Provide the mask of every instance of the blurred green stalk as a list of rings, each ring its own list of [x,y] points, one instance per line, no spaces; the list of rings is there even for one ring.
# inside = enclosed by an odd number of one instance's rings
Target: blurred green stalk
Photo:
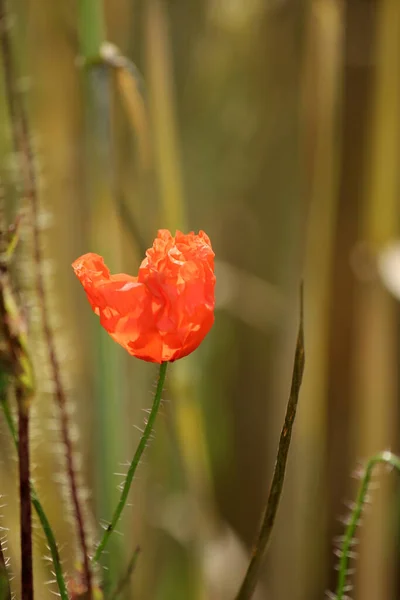
[[[100,60],[100,49],[105,40],[105,28],[103,3],[96,0],[78,0],[78,24],[80,52],[84,67],[83,75],[85,110],[85,160],[86,180],[85,202],[91,218],[88,233],[90,244],[99,253],[107,256],[111,262],[116,256],[118,247],[110,221],[110,213],[113,207],[114,175],[113,163],[114,159],[111,138],[111,116],[112,98],[110,80],[110,69]],[[117,497],[113,475],[118,459],[122,440],[120,424],[117,420],[119,405],[124,399],[124,380],[121,362],[112,342],[97,325],[93,331],[95,356],[94,362],[97,429],[96,452],[98,468],[96,482],[97,514],[107,515],[113,510]],[[121,561],[121,540],[113,539],[109,553],[104,557],[107,569],[107,585],[113,585],[119,576],[119,569]]]
[[[78,19],[80,46],[81,55],[88,64],[99,61],[100,56],[100,49],[105,37],[105,32],[104,19],[102,7],[102,3],[98,0],[78,0]]]

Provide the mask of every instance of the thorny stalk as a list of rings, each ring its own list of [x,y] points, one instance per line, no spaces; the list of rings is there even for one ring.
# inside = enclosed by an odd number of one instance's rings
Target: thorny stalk
[[[351,555],[351,548],[367,497],[369,487],[373,471],[378,464],[386,464],[394,468],[400,473],[400,459],[388,451],[384,451],[370,458],[367,463],[362,475],[360,487],[354,507],[351,513],[340,550],[340,557],[338,569],[338,578],[336,592],[332,597],[336,600],[344,600],[346,596],[346,592],[348,588],[349,563]]]
[[[0,538],[0,600],[11,600],[11,590],[8,572],[7,567],[7,563],[5,558],[2,544],[2,540]]]
[[[39,203],[36,180],[34,161],[27,117],[20,96],[16,87],[16,79],[8,31],[7,16],[5,0],[0,0],[0,40],[3,58],[7,99],[13,136],[14,147],[20,158],[20,165],[24,186],[24,194],[30,205],[32,213],[32,219],[34,250],[34,258],[36,273],[36,286],[44,336],[48,352],[49,360],[55,385],[55,398],[59,409],[61,430],[61,435],[65,450],[66,468],[78,537],[80,543],[87,594],[88,600],[92,599],[92,576],[82,507],[80,501],[72,439],[71,438],[66,394],[62,380],[60,365],[57,355],[54,337],[50,323],[42,266],[43,260],[38,223]]]
[[[52,558],[56,580],[59,588],[59,593],[61,600],[69,600],[65,582],[62,570],[61,562],[55,537],[50,524],[48,520],[33,484],[31,483],[30,487],[31,495],[31,501],[37,514],[45,535],[46,539]],[[17,431],[6,396],[4,394],[0,396],[0,401],[5,417],[9,429],[16,449],[18,452],[18,438]]]
[[[33,586],[32,521],[30,487],[30,461],[29,428],[30,404],[34,387],[32,366],[27,349],[26,337],[24,332],[20,313],[12,292],[9,276],[7,258],[10,254],[9,248],[15,247],[12,239],[7,241],[7,246],[0,262],[0,321],[1,331],[6,348],[9,372],[14,381],[18,412],[18,434],[19,442],[18,447],[19,471],[20,509],[20,540],[21,562],[21,588],[22,600],[33,600],[34,595]]]
[[[21,576],[21,588],[22,600],[33,600],[34,596],[33,583],[33,562],[32,539],[32,512],[30,492],[30,455],[29,432],[29,417],[30,413],[29,406],[30,399],[25,397],[25,392],[24,388],[17,384],[16,389],[16,394],[18,409],[18,435],[19,443],[18,447],[19,465],[20,518]]]
[[[7,348],[5,356],[1,355],[1,388],[0,401],[15,447],[20,457],[21,453],[18,437],[17,428],[14,422],[8,402],[6,390],[8,378],[12,378],[16,384],[19,412],[29,411],[29,400],[33,393],[33,374],[22,325],[22,319],[11,288],[8,270],[8,263],[0,261],[0,323]],[[68,595],[63,575],[57,544],[49,522],[32,483],[30,483],[30,499],[40,520],[52,556],[55,575],[58,584],[61,600],[68,600]],[[26,420],[22,425],[22,432],[20,419],[18,432],[26,446],[28,442],[25,430],[27,425]],[[4,253],[5,257],[10,258],[10,249],[14,242],[12,238]],[[24,514],[21,521],[28,520],[28,509],[24,503]],[[22,497],[26,497],[26,487],[24,488]],[[26,486],[27,475],[23,479]]]

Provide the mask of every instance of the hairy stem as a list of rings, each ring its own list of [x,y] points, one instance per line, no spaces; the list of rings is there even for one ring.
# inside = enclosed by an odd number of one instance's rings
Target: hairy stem
[[[43,261],[38,224],[39,206],[36,178],[28,121],[21,98],[16,89],[16,77],[8,32],[5,0],[0,0],[0,34],[5,76],[6,92],[15,149],[20,155],[20,166],[24,184],[24,193],[31,206],[34,249],[34,257],[36,272],[36,288],[41,315],[42,325],[55,387],[55,398],[60,412],[61,433],[65,451],[66,467],[78,538],[80,544],[87,590],[88,600],[92,599],[92,578],[84,523],[83,512],[80,502],[69,422],[66,406],[67,401],[64,387],[62,382],[60,366],[56,351],[54,336],[51,328],[42,267]]]
[[[374,456],[368,461],[363,474],[357,498],[346,529],[342,546],[339,564],[338,579],[335,598],[337,600],[344,600],[346,594],[348,571],[351,552],[352,542],[355,536],[357,527],[359,523],[367,496],[369,486],[374,468],[381,463],[390,465],[400,473],[400,459],[387,450]]]
[[[303,322],[303,303],[301,290],[300,322],[299,326],[290,393],[283,427],[281,432],[274,472],[267,503],[258,537],[253,550],[251,560],[236,600],[248,600],[253,596],[258,579],[259,573],[269,542],[276,517],[284,481],[287,459],[290,446],[292,431],[296,414],[299,395],[303,375],[305,360]]]
[[[58,387],[56,383],[56,395],[60,413],[61,429],[61,433],[65,449],[67,472],[70,488],[70,492],[73,505],[78,534],[80,542],[86,588],[87,599],[91,600],[93,595],[92,588],[92,574],[91,570],[82,509],[80,504],[79,493],[73,456],[73,449],[69,429],[68,416],[66,406],[66,401],[62,386]],[[54,365],[58,365],[56,358],[55,360]],[[55,377],[55,372],[53,368],[53,374]]]
[[[11,590],[9,577],[7,569],[7,564],[4,556],[2,544],[2,540],[0,538],[0,600],[11,600]]]
[[[34,596],[33,585],[33,564],[32,541],[32,514],[30,492],[30,458],[29,435],[29,407],[28,403],[24,397],[24,391],[18,386],[16,392],[18,408],[18,416],[19,442],[18,446],[19,466],[20,515],[20,539],[21,561],[21,588],[22,600],[33,600]]]
[[[106,529],[99,544],[96,549],[92,562],[98,562],[120,518],[126,503],[130,489],[135,473],[148,442],[154,426],[155,421],[161,402],[161,398],[167,370],[168,362],[163,362],[160,366],[158,382],[150,414],[127,474],[119,502],[116,508],[111,522]]]
[[[68,594],[62,570],[61,562],[55,537],[51,527],[33,484],[31,482],[30,487],[30,494],[31,500],[39,519],[49,547],[52,558],[55,575],[59,590],[61,600],[68,600]],[[5,417],[6,422],[10,431],[14,444],[19,453],[19,445],[17,431],[6,396],[1,393],[0,401]]]

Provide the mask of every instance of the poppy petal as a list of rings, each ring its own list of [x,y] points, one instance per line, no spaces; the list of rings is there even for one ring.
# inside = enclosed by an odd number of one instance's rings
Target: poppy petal
[[[101,256],[93,253],[86,254],[74,261],[72,266],[84,289],[94,312],[100,317],[101,324],[116,342],[123,346],[130,354],[147,361],[155,362],[172,361],[187,355],[196,349],[211,328],[214,320],[215,295],[214,255],[208,236],[202,231],[197,235],[192,232],[185,234],[177,231],[175,237],[166,229],[160,231],[139,268],[138,277],[122,274],[111,275]]]

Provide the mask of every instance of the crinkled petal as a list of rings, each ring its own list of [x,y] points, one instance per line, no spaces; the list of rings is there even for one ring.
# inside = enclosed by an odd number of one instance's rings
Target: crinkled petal
[[[172,361],[187,355],[196,349],[211,328],[214,320],[215,295],[214,255],[208,236],[202,231],[197,235],[192,232],[185,234],[177,231],[174,238],[168,230],[159,230],[157,237],[140,266],[137,278],[124,274],[111,275],[101,256],[91,253],[84,255],[73,263],[74,270],[84,288],[93,310],[100,318],[101,323],[115,341],[125,348],[130,354],[147,361],[155,362]]]

